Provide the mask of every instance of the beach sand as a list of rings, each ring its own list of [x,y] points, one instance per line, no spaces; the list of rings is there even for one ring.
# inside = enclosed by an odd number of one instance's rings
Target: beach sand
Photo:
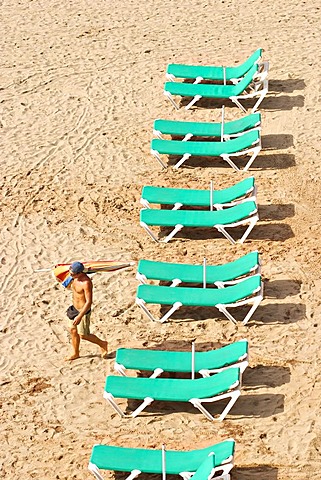
[[[320,478],[320,405],[321,401],[320,350],[321,313],[320,246],[320,98],[320,7],[317,0],[270,2],[236,0],[217,1],[80,1],[1,1],[1,79],[0,84],[1,126],[0,299],[0,381],[2,453],[0,463],[0,477],[7,479],[93,479],[87,468],[92,446],[97,443],[132,447],[182,449],[200,448],[233,436],[237,443],[233,480],[278,480]],[[246,327],[233,325],[214,310],[197,311],[162,325],[150,322],[135,304],[135,268],[94,276],[93,332],[109,340],[110,358],[102,361],[95,345],[81,343],[81,358],[71,364],[62,361],[70,351],[65,315],[71,296],[52,279],[50,272],[34,273],[38,269],[73,260],[106,259],[137,261],[141,258],[182,262],[220,264],[254,250],[260,251],[266,298]],[[258,47],[264,48],[264,59],[270,61],[269,94],[262,104],[262,151],[248,174],[235,172],[224,164],[203,167],[190,161],[178,171],[162,170],[150,154],[153,121],[157,118],[220,122],[221,108],[208,108],[203,104],[188,111],[175,111],[163,95],[166,66],[170,62],[204,64],[233,65],[242,62]],[[250,347],[250,366],[245,373],[243,393],[223,423],[213,423],[189,406],[155,404],[136,419],[120,419],[102,398],[105,378],[112,370],[117,347],[188,348],[195,337],[197,349],[208,349],[247,337]],[[168,244],[156,245],[139,226],[140,194],[144,184],[198,188],[207,188],[211,179],[216,189],[229,186],[248,175],[256,175],[260,220],[244,245],[231,246],[226,239],[211,232],[178,237]],[[241,117],[241,110],[226,103],[226,121]],[[114,478],[114,472],[104,472],[105,478]]]

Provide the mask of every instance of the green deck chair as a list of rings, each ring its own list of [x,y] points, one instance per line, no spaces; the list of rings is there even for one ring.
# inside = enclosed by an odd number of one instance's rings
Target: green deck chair
[[[211,454],[214,458],[214,465],[217,470],[222,469],[227,475],[233,466],[235,447],[235,442],[232,438],[214,445],[201,449],[189,451],[175,451],[166,449],[165,453],[161,450],[134,448],[130,448],[102,445],[95,445],[92,450],[88,468],[94,475],[97,480],[104,480],[100,473],[101,470],[109,470],[125,472],[131,472],[126,480],[132,480],[142,473],[151,473],[162,474],[164,467],[164,454],[165,456],[165,468],[166,474],[172,475],[173,474],[179,475],[185,480],[189,480],[192,473],[196,472],[206,461]]]
[[[241,393],[240,384],[240,377],[241,373],[239,368],[231,367],[215,375],[204,378],[191,379],[151,378],[137,377],[107,376],[104,393],[104,397],[107,401],[121,417],[128,416],[135,417],[154,401],[183,402],[189,402],[203,413],[208,419],[213,421],[214,418],[208,410],[204,407],[203,403],[211,403],[222,400],[229,399],[228,403],[219,416],[217,420],[222,421],[226,416],[235,403]],[[142,404],[129,415],[125,414],[116,402],[114,398],[121,398],[143,400]]]
[[[252,114],[256,111],[266,95],[268,91],[268,81],[266,78],[255,83],[255,77],[258,72],[258,67],[255,63],[241,80],[235,85],[192,84],[191,83],[165,82],[164,94],[170,101],[175,108],[179,110],[179,105],[173,100],[173,95],[178,95],[182,97],[193,97],[192,99],[184,109],[188,109],[202,98],[229,99],[239,107],[243,112],[247,112],[241,101],[257,97],[258,98],[252,110]]]
[[[221,142],[204,142],[194,141],[190,142],[186,141],[152,139],[151,144],[151,153],[164,169],[168,166],[161,159],[161,154],[172,155],[177,155],[181,156],[180,160],[173,167],[178,168],[188,159],[192,156],[220,157],[230,165],[235,171],[240,171],[239,167],[234,163],[233,159],[242,156],[251,155],[243,170],[247,171],[255,160],[261,149],[260,132],[256,130],[245,133],[241,136]]]
[[[258,251],[253,251],[231,262],[219,265],[207,265],[183,264],[145,260],[143,259],[138,262],[136,277],[142,284],[147,284],[149,280],[157,280],[165,282],[172,282],[170,286],[175,287],[182,283],[188,283],[208,285],[214,284],[219,287],[223,287],[226,285],[231,285],[242,281],[245,277],[260,273],[261,269],[259,255]]]
[[[216,209],[220,209],[250,200],[256,202],[256,197],[257,191],[254,177],[248,177],[232,186],[221,190],[214,189],[210,187],[205,190],[172,188],[148,186],[143,186],[142,195],[140,201],[145,208],[151,208],[151,204],[168,205],[173,205],[173,210],[177,210],[184,206],[192,207],[206,207],[210,209],[211,205]]]
[[[256,203],[252,201],[248,201],[222,210],[213,211],[193,210],[172,210],[150,209],[142,209],[140,213],[140,224],[152,238],[155,242],[160,242],[150,228],[151,226],[174,227],[170,234],[165,237],[162,242],[166,243],[172,239],[183,227],[197,228],[206,228],[204,227],[214,228],[225,236],[232,244],[243,243],[258,221],[258,216]],[[248,225],[242,237],[237,241],[227,232],[226,228],[231,228]]]
[[[123,376],[127,376],[126,370],[133,370],[153,372],[151,378],[156,378],[164,372],[185,373],[190,373],[194,378],[194,373],[198,373],[204,377],[208,377],[212,374],[217,373],[232,366],[240,368],[241,375],[248,366],[248,341],[244,339],[214,350],[206,351],[194,352],[194,348],[190,351],[177,351],[157,350],[120,348],[116,350],[115,370]]]
[[[153,128],[153,134],[162,140],[162,135],[180,136],[184,137],[183,140],[186,141],[195,136],[198,137],[210,137],[228,139],[242,135],[244,132],[261,129],[261,114],[257,112],[236,120],[222,123],[208,122],[198,122],[167,120],[159,119],[155,120]]]
[[[183,306],[215,307],[227,317],[232,323],[237,324],[236,320],[227,309],[247,305],[252,305],[249,311],[243,321],[243,326],[247,323],[259,305],[263,298],[263,283],[260,275],[255,275],[245,279],[234,285],[216,289],[211,288],[185,287],[184,288],[153,285],[140,285],[137,290],[136,297],[136,304],[140,306],[145,314],[153,321],[163,323],[169,319],[174,312]],[[147,304],[162,305],[167,305],[171,307],[168,312],[159,319],[154,317],[146,306]]]
[[[204,66],[198,65],[172,64],[167,65],[166,77],[173,82],[176,78],[193,79],[200,81],[203,80],[208,80],[224,82],[232,82],[234,83],[244,76],[254,64],[259,64],[262,59],[263,49],[258,49],[245,61],[239,65],[229,67],[219,66]]]

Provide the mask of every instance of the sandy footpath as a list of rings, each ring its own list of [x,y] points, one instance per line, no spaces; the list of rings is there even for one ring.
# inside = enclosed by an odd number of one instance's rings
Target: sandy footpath
[[[0,221],[0,377],[1,435],[0,477],[8,480],[53,479],[68,480],[93,478],[86,468],[94,443],[133,447],[187,449],[206,446],[233,436],[237,443],[233,480],[276,480],[321,479],[320,458],[321,443],[320,430],[321,379],[320,370],[321,295],[320,264],[320,122],[321,9],[318,0],[269,2],[255,0],[189,1],[81,1],[2,0],[0,4],[1,38],[0,82],[1,188]],[[115,259],[137,262],[140,258],[199,263],[206,257],[209,264],[224,263],[256,249],[262,256],[265,298],[247,327],[233,325],[214,310],[198,310],[162,325],[150,322],[135,304],[135,269],[94,275],[93,331],[110,342],[110,358],[102,361],[95,346],[82,343],[80,359],[71,364],[62,361],[70,350],[64,312],[70,303],[69,295],[48,274],[33,271],[76,259]],[[175,172],[172,168],[162,171],[150,154],[153,121],[157,118],[203,121],[220,121],[220,108],[197,107],[176,112],[162,94],[166,65],[171,62],[233,65],[243,61],[258,47],[264,48],[264,59],[270,61],[269,94],[262,104],[262,151],[248,174],[237,173],[224,164],[202,167],[192,162]],[[243,394],[223,423],[212,423],[190,407],[156,404],[136,419],[120,419],[102,398],[106,374],[113,371],[114,353],[119,346],[187,349],[196,337],[196,349],[208,349],[243,338],[249,339],[251,362],[245,374]],[[212,178],[216,189],[229,186],[248,175],[256,175],[260,221],[244,245],[233,246],[214,233],[178,237],[166,246],[154,243],[139,226],[140,195],[143,184],[207,189]],[[226,120],[238,119],[242,112],[228,103],[226,107]],[[105,472],[105,478],[115,478],[114,472]]]

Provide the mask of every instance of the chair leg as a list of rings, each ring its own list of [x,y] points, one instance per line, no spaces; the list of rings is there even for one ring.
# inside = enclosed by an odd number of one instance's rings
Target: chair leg
[[[162,368],[156,368],[153,372],[153,374],[148,378],[156,378],[160,376],[164,371]]]
[[[159,240],[158,239],[154,234],[146,223],[141,221],[140,224],[151,237],[155,242],[159,243]]]
[[[253,148],[253,153],[251,157],[245,166],[243,170],[244,171],[248,171],[248,170],[251,166],[261,150],[261,145],[260,145],[257,147]]]
[[[116,362],[114,364],[114,370],[122,376],[126,377],[127,376],[126,374],[126,370],[124,366],[123,365]]]
[[[246,325],[247,323],[250,319],[255,311],[258,307],[263,298],[262,296],[258,296],[255,300],[253,304],[253,305],[248,313],[244,319],[242,323],[244,324],[242,325]]]
[[[159,152],[157,150],[151,149],[151,153],[162,167],[162,168],[166,169],[167,167],[163,162],[161,159]]]
[[[188,141],[189,140],[193,137],[193,134],[191,133],[187,133],[182,140],[184,142]]]
[[[153,135],[159,138],[159,139],[163,139],[161,132],[157,130],[153,129]]]
[[[256,224],[259,218],[257,214],[251,217],[246,219],[239,222],[236,222],[232,224],[223,225],[221,224],[214,225],[214,229],[215,228],[221,233],[233,244],[239,243],[242,244],[246,239]],[[232,228],[240,226],[246,226],[244,225],[249,224],[248,228],[246,230],[240,240],[236,241],[226,230],[226,228]]]
[[[193,405],[195,407],[203,413],[209,420],[213,421],[215,420],[214,418],[208,411],[201,403],[199,399],[191,399],[190,401]]]
[[[113,396],[111,393],[104,391],[104,395],[103,395],[106,400],[114,409],[121,417],[125,417],[126,415],[120,408],[115,401]]]
[[[237,243],[231,235],[225,230],[224,226],[220,225],[215,225],[214,228],[215,228],[221,233],[234,245]]]
[[[223,464],[212,469],[210,476],[209,475],[208,480],[214,479],[217,480],[227,480],[231,477],[230,476],[229,474],[233,467],[233,463],[229,463],[223,465]]]
[[[151,209],[150,203],[145,199],[141,198],[140,201],[140,203],[145,207],[143,208],[150,209]]]
[[[89,471],[93,474],[96,479],[97,480],[104,480],[104,479],[100,473],[100,472],[98,468],[95,464],[91,463],[89,463],[88,468]],[[127,478],[126,476],[126,480],[132,480],[136,478],[141,472],[140,470],[136,469],[137,470],[133,470]]]
[[[217,304],[216,307],[219,311],[225,315],[230,321],[236,325],[237,323],[237,322],[230,312],[228,312],[227,308],[226,310],[226,306],[221,304]]]
[[[231,321],[235,324],[237,324],[237,323],[235,319],[232,315],[227,309],[229,307],[233,308],[246,305],[252,304],[252,306],[242,322],[244,326],[245,325],[246,325],[259,305],[263,298],[263,286],[262,284],[260,291],[260,293],[254,297],[243,301],[237,302],[234,304],[217,304],[216,307],[221,312]]]
[[[155,322],[160,321],[153,316],[147,308],[144,301],[142,299],[136,298],[136,304],[140,306],[143,311],[148,317],[151,320]]]
[[[179,309],[182,305],[182,303],[180,302],[175,302],[171,309],[160,319],[160,322],[163,323],[170,318],[175,311]]]
[[[140,413],[149,405],[154,401],[154,399],[150,397],[146,397],[140,406],[133,412],[132,412],[130,416],[134,418],[135,417]]]
[[[230,97],[231,101],[237,105],[245,114],[247,111],[242,104],[241,104],[237,98],[238,97]]]
[[[163,243],[168,243],[184,226],[180,224],[177,224],[170,234],[163,240]]]
[[[268,91],[268,81],[266,78],[263,83],[263,88],[261,91],[260,96],[257,101],[256,103],[252,109],[252,113],[254,113],[258,108],[261,103],[265,97]]]
[[[146,276],[137,272],[136,277],[136,278],[140,283],[141,285],[149,283],[147,281],[147,280]]]
[[[172,210],[179,210],[183,205],[182,203],[178,202],[176,202],[173,207]]]
[[[230,398],[230,400],[218,419],[218,421],[222,421],[226,416],[233,406],[239,397],[241,393],[239,387],[231,392],[211,398],[205,399],[191,399],[190,402],[206,416],[209,420],[214,421],[214,418],[203,405],[203,403],[212,403],[223,399]]]
[[[243,244],[246,239],[256,224],[259,218],[257,214],[250,219],[249,226],[241,238],[237,243]]]
[[[240,388],[230,393],[231,399],[223,411],[218,420],[221,421],[225,418],[228,413],[232,408],[237,400],[241,394]]]
[[[144,300],[137,298],[136,299],[136,304],[137,304],[141,307],[144,312],[152,321],[160,323],[163,323],[170,318],[172,314],[182,306],[182,302],[175,302],[168,312],[162,317],[160,319],[156,319],[150,312],[146,306]]]
[[[179,110],[179,106],[177,104],[174,100],[173,97],[170,92],[164,91],[164,94],[168,100],[169,100],[176,110]]]
[[[141,471],[137,469],[133,469],[135,470],[132,470],[130,474],[125,480],[132,480],[137,477],[141,474]]]
[[[222,159],[228,163],[234,170],[239,172],[240,170],[237,166],[231,159],[228,154],[222,154],[220,155]]]
[[[200,95],[195,95],[191,101],[186,107],[185,105],[185,109],[187,110],[192,107],[195,103],[201,99],[203,97]]]
[[[141,221],[140,224],[151,237],[155,242],[160,243],[168,243],[184,226],[180,224],[177,224],[170,234],[163,239],[164,240],[159,240],[151,230],[148,225],[144,222]]]
[[[189,158],[190,158],[191,154],[187,153],[185,153],[179,161],[175,164],[174,168],[177,169]]]
[[[196,472],[189,472],[183,471],[185,472],[180,472],[179,474],[183,479],[184,480],[190,480],[193,475]]]
[[[88,470],[93,474],[96,480],[104,480],[104,478],[102,477],[98,468],[96,465],[90,462],[88,466]]]

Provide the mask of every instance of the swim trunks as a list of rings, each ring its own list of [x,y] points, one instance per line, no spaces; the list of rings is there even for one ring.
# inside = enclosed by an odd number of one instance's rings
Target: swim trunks
[[[75,319],[79,312],[74,306],[70,306],[67,311],[68,321],[68,328],[71,329],[76,328],[79,335],[89,335],[90,333],[90,325],[91,309],[88,311],[86,313],[82,318],[80,322],[76,327],[73,324],[74,319]]]

